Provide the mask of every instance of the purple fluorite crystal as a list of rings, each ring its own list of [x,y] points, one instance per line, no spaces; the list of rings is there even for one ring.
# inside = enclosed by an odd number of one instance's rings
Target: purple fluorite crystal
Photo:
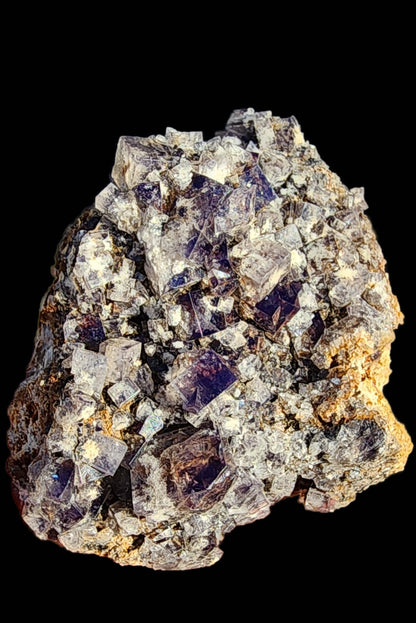
[[[260,327],[267,331],[276,332],[284,323],[289,321],[299,310],[298,294],[302,285],[299,281],[286,284],[276,285],[271,292],[258,303],[256,305],[255,318]]]
[[[233,384],[237,379],[237,377],[226,364],[222,357],[212,350],[201,351],[198,357],[193,362],[180,376],[175,379],[174,384],[184,400],[183,408],[192,413],[198,413],[212,401]]]

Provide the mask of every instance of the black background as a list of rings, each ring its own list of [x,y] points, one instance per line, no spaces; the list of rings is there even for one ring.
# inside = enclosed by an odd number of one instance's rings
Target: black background
[[[318,31],[307,19],[299,31],[298,16],[259,11],[244,15],[243,25],[208,23],[202,32],[200,18],[190,14],[190,27],[179,32],[168,16],[161,18],[167,30],[158,32],[158,17],[135,19],[126,14],[106,15],[106,29],[74,18],[66,31],[64,16],[54,18],[51,26],[38,28],[43,19],[37,15],[32,32],[28,15],[25,29],[12,44],[6,64],[6,113],[3,117],[4,149],[2,255],[2,426],[7,429],[6,411],[31,355],[40,299],[50,283],[49,270],[63,230],[108,182],[118,136],[163,133],[167,125],[180,130],[203,130],[206,139],[223,128],[231,110],[249,106],[281,116],[296,115],[304,133],[347,186],[364,186],[372,222],[387,260],[392,285],[407,319],[392,347],[392,377],[385,392],[397,416],[416,440],[413,389],[414,314],[413,309],[414,144],[413,109],[405,16],[385,16],[363,25],[361,13],[334,18]],[[83,594],[92,609],[116,606],[120,614],[152,606],[152,616],[162,616],[164,609],[177,617],[205,613],[222,619],[221,598],[231,606],[255,607],[259,616],[290,608],[295,617],[305,610],[319,617],[334,617],[349,610],[354,614],[395,606],[396,620],[402,620],[412,597],[407,564],[414,565],[414,515],[413,504],[415,459],[412,453],[405,471],[361,494],[351,506],[328,515],[308,513],[294,499],[279,503],[265,520],[236,530],[223,541],[224,557],[214,567],[190,572],[156,572],[141,568],[123,568],[106,559],[70,553],[55,545],[37,540],[21,520],[10,496],[8,478],[2,471],[2,559],[10,590],[19,591],[18,612],[32,609],[42,615],[51,595],[59,598],[63,611],[79,612]],[[8,455],[3,433],[2,451]]]

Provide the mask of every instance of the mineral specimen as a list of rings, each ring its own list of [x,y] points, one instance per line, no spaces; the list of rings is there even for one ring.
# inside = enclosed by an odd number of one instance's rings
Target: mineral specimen
[[[348,190],[304,138],[296,120],[249,109],[234,111],[224,132],[205,142],[200,132],[178,132],[168,127],[165,136],[120,138],[111,182],[65,234],[57,252],[52,285],[43,302],[33,359],[10,407],[9,470],[16,499],[24,519],[39,538],[54,540],[70,550],[107,556],[124,565],[142,565],[158,569],[190,569],[213,564],[221,557],[220,542],[234,527],[265,517],[274,503],[297,494],[307,510],[326,512],[348,505],[358,493],[403,468],[412,446],[404,427],[395,420],[381,390],[388,380],[390,343],[402,318],[396,298],[392,295],[382,255],[369,221],[362,189]]]

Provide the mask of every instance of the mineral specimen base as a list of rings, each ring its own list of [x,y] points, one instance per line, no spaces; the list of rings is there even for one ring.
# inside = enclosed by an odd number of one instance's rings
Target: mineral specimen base
[[[384,268],[385,262],[366,213],[363,189],[347,189],[304,138],[295,118],[282,118],[249,109],[233,112],[223,133],[205,142],[201,132],[181,132],[168,128],[165,136],[120,138],[110,184],[66,231],[57,251],[52,284],[43,301],[33,357],[9,410],[10,418],[8,469],[22,517],[39,538],[53,540],[72,551],[108,556],[123,565],[142,565],[157,569],[189,569],[214,564],[221,556],[220,542],[233,528],[266,517],[274,503],[296,494],[307,510],[326,512],[348,505],[358,493],[403,468],[412,445],[404,427],[396,421],[382,392],[389,376],[390,346],[402,317]]]

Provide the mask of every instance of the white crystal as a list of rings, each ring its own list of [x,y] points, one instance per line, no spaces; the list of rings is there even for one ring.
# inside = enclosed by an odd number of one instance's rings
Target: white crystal
[[[139,519],[128,510],[125,508],[116,504],[111,506],[111,510],[113,515],[123,534],[127,536],[134,535],[140,535],[141,529]]]
[[[129,376],[133,371],[135,367],[137,368],[140,364],[142,344],[135,340],[121,337],[119,338],[111,338],[105,341],[100,344],[100,352],[105,355],[108,367],[106,379],[106,382],[115,383]]]
[[[283,153],[272,151],[266,148],[261,157],[260,162],[263,170],[270,183],[276,188],[282,185],[289,176],[291,172],[291,166],[288,160]]]
[[[143,421],[154,414],[157,408],[156,403],[147,397],[140,401],[137,407],[136,412],[136,417],[139,421]]]
[[[238,365],[238,369],[243,380],[246,379],[246,380],[254,378],[259,370],[261,369],[262,365],[260,358],[256,355],[250,354],[242,360]]]
[[[275,241],[273,236],[269,235],[264,235],[249,241],[245,241],[232,248],[232,255],[237,257],[241,254],[242,259],[239,267],[239,271],[245,279],[242,284],[247,293],[255,300],[259,301],[265,297],[290,269],[290,253],[283,245]]]
[[[108,393],[111,398],[118,408],[128,403],[133,400],[139,395],[140,391],[136,384],[131,380],[127,378],[114,384],[108,389]]]
[[[259,377],[255,377],[246,384],[246,399],[262,404],[266,402],[271,398],[272,394],[269,389]]]
[[[141,224],[141,213],[137,203],[133,190],[122,194],[115,184],[111,183],[96,197],[95,203],[95,207],[109,218],[120,230],[132,234],[136,234]]]
[[[247,228],[254,216],[254,212],[256,191],[254,187],[249,189],[245,187],[238,187],[227,196],[214,217],[215,229],[216,234],[227,232],[232,232],[243,227]]]
[[[84,283],[89,290],[93,291],[105,286],[112,280],[114,262],[112,253],[113,247],[113,243],[108,232],[93,231],[85,233],[80,243],[78,252],[74,268],[74,274],[77,279]]]
[[[127,445],[122,441],[100,433],[94,433],[87,439],[81,443],[77,449],[77,453],[80,460],[105,475],[113,475],[119,466],[127,450]]]
[[[117,411],[113,414],[112,419],[112,431],[117,431],[124,430],[128,428],[133,424],[134,420],[134,416],[129,412],[124,410],[125,411]]]
[[[162,417],[159,414],[157,410],[147,416],[139,433],[146,439],[146,441],[150,439],[158,432],[163,428],[164,424]]]
[[[216,332],[215,335],[216,339],[223,344],[235,350],[241,347],[246,343],[246,339],[243,334],[246,330],[248,325],[245,321],[239,321],[238,323],[221,331]]]
[[[108,296],[109,300],[120,302],[129,302],[132,298],[132,292],[135,291],[136,285],[136,280],[132,278],[135,270],[135,264],[131,260],[124,258],[120,267],[117,273],[112,280],[112,284],[108,292]]]
[[[276,241],[282,244],[286,249],[291,250],[299,248],[303,246],[303,242],[298,229],[296,225],[290,224],[276,231],[275,237]]]
[[[201,156],[199,168],[199,173],[223,184],[228,177],[232,174],[236,167],[249,161],[248,154],[239,144],[239,140],[232,137],[224,137],[223,139],[216,137],[205,143]]]
[[[74,382],[77,390],[91,396],[100,397],[106,378],[108,366],[106,358],[101,354],[80,348],[78,348],[73,351],[72,358],[71,372],[74,376]]]

